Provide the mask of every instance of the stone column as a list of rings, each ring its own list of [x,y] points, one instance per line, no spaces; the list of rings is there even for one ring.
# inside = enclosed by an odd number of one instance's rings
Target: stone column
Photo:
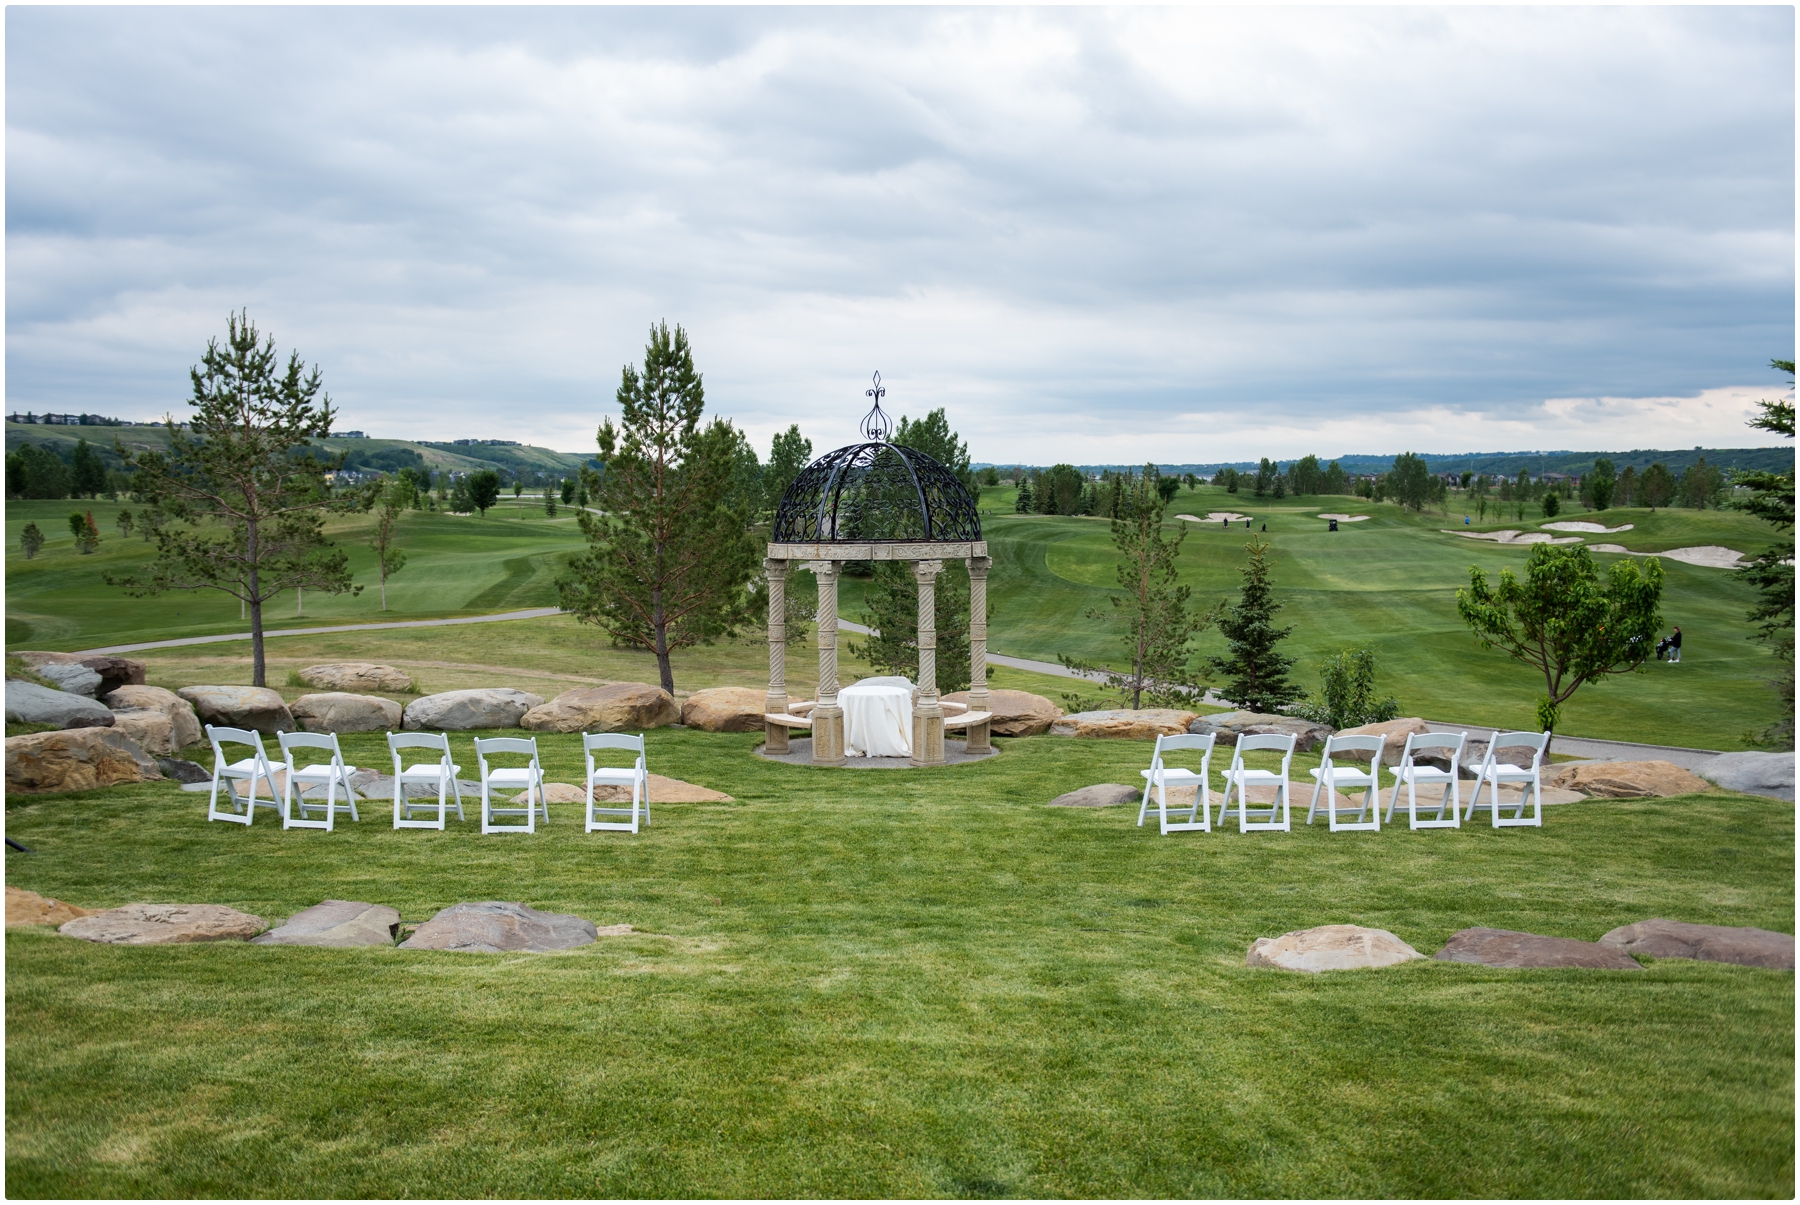
[[[836,561],[818,561],[808,563],[818,582],[818,620],[819,666],[818,704],[812,711],[812,763],[820,765],[843,765],[845,761],[843,712],[837,701],[837,594],[840,566]]]
[[[920,663],[918,689],[913,718],[913,765],[940,765],[945,762],[944,739],[944,714],[940,705],[936,680],[935,579],[944,566],[942,560],[922,560],[914,563],[914,573],[918,588],[918,609],[917,642]]]
[[[765,559],[763,563],[768,583],[768,604],[769,682],[764,711],[770,714],[785,714],[788,708],[788,699],[785,686],[785,656],[786,628],[785,585],[790,564],[785,560]],[[789,727],[766,721],[766,754],[781,755],[789,752]]]
[[[967,561],[970,580],[970,628],[971,680],[968,703],[970,712],[982,712],[990,710],[986,663],[987,653],[986,599],[987,576],[992,564],[990,557],[970,557]],[[989,752],[990,748],[990,722],[986,721],[966,727],[966,751],[972,754]]]

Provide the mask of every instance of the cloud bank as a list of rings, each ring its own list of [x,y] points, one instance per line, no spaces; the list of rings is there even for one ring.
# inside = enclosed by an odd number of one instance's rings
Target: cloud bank
[[[13,9],[7,11],[7,408],[181,414],[188,367],[238,306],[321,369],[348,426],[409,439],[491,435],[583,450],[656,319],[688,327],[714,408],[761,442],[795,420],[821,449],[852,440],[868,374],[879,367],[900,414],[944,406],[980,460],[1191,461],[1393,450],[1728,445],[1769,442],[1741,425],[1755,399],[1786,388],[1765,362],[1792,354],[1794,315],[1794,46],[1792,9],[1309,10]]]

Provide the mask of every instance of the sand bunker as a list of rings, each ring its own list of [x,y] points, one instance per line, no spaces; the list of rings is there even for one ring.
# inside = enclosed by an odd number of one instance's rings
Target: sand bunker
[[[1356,522],[1368,520],[1371,516],[1363,515],[1354,515],[1327,513],[1318,514],[1318,518],[1326,520],[1336,520],[1340,522]]]
[[[1543,543],[1558,544],[1583,543],[1581,537],[1573,536],[1558,538],[1543,532],[1525,532],[1511,529],[1493,532],[1452,531],[1448,529],[1439,529],[1445,534],[1457,534],[1466,538],[1485,540],[1508,545],[1526,545]]]
[[[1248,520],[1251,516],[1229,512],[1209,512],[1205,519],[1191,514],[1177,514],[1176,519],[1190,521],[1198,523],[1203,522],[1217,523],[1225,521],[1235,522]]]
[[[1616,527],[1608,527],[1595,523],[1583,521],[1561,521],[1541,524],[1542,529],[1570,532],[1584,532],[1602,534],[1611,534],[1632,530],[1634,525],[1629,523]]]
[[[1696,546],[1653,553],[1636,552],[1615,544],[1597,544],[1592,546],[1592,551],[1641,556],[1654,556],[1697,566],[1733,569],[1741,567],[1744,558],[1737,551],[1721,546]]]

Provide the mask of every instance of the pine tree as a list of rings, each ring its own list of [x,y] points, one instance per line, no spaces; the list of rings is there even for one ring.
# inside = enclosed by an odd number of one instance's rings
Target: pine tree
[[[786,432],[779,433],[773,438],[770,455],[763,477],[764,494],[763,509],[772,518],[778,508],[781,500],[792,483],[811,461],[812,445],[801,433],[797,425],[792,423]]]
[[[106,471],[103,463],[84,438],[80,438],[73,452],[70,469],[72,495],[79,497],[94,497],[106,490]]]
[[[1217,623],[1228,644],[1227,656],[1207,658],[1210,669],[1229,679],[1223,693],[1242,708],[1261,713],[1276,713],[1302,696],[1302,690],[1286,679],[1294,659],[1278,654],[1277,645],[1291,634],[1292,627],[1275,627],[1272,620],[1282,605],[1275,600],[1269,577],[1268,543],[1254,540],[1245,546],[1251,559],[1241,573],[1244,579],[1239,602],[1223,611]]]
[[[1756,638],[1768,644],[1776,659],[1776,677],[1770,681],[1785,705],[1785,717],[1763,730],[1748,735],[1751,743],[1778,748],[1793,748],[1795,730],[1795,592],[1794,545],[1791,535],[1752,558],[1736,575],[1756,589],[1760,598],[1746,615],[1757,627]],[[1795,524],[1795,474],[1791,466],[1786,473],[1757,471],[1739,474],[1734,483],[1753,490],[1750,499],[1732,505],[1770,523],[1779,532],[1791,533]],[[1793,402],[1760,401],[1761,412],[1749,425],[1793,439],[1795,432]],[[1773,360],[1770,366],[1793,377],[1795,366],[1792,360]]]
[[[584,511],[577,517],[590,549],[573,557],[558,584],[564,609],[607,630],[616,644],[648,650],[656,656],[662,688],[675,690],[670,656],[674,650],[723,637],[751,620],[749,584],[758,564],[758,549],[747,532],[748,515],[726,504],[732,481],[737,434],[727,421],[716,419],[703,428],[704,392],[685,331],[662,324],[652,328],[642,372],[625,365],[617,397],[622,412],[617,427],[609,416],[596,436],[603,473],[583,468],[583,479],[601,514]]]
[[[34,522],[27,522],[21,533],[21,547],[26,559],[33,559],[42,548],[44,541],[44,537],[41,531]]]

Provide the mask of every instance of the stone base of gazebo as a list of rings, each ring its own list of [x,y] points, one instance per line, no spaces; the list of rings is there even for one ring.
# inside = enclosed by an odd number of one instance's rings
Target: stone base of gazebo
[[[792,737],[785,752],[770,752],[766,744],[755,749],[756,755],[766,760],[793,765],[832,765],[853,769],[905,769],[920,768],[918,763],[908,757],[870,757],[848,756],[837,762],[819,762],[812,758],[812,737]],[[956,765],[984,761],[998,755],[1000,751],[990,743],[983,751],[969,752],[964,741],[945,740],[942,747],[942,759],[932,765]]]

